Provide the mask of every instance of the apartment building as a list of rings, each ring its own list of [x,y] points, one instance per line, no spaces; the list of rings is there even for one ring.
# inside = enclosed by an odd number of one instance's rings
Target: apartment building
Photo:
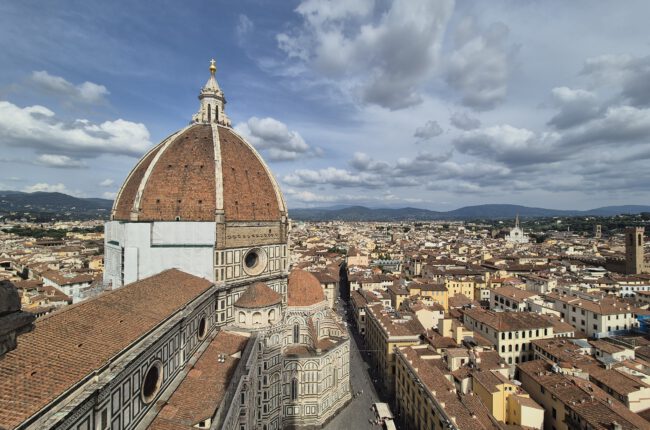
[[[420,339],[425,329],[414,314],[406,312],[388,312],[381,303],[366,305],[366,347],[370,351],[371,371],[382,381],[382,388],[389,397],[394,394],[395,362],[394,351],[396,347],[416,345],[420,343]]]
[[[491,290],[490,295],[490,309],[508,311],[516,311],[518,312],[530,310],[529,307],[528,301],[540,298],[538,294],[524,290],[511,286],[503,286]]]
[[[400,429],[407,430],[425,429],[438,430],[463,430],[467,429],[478,430],[494,429],[493,419],[481,405],[477,403],[477,396],[457,394],[456,388],[435,362],[441,358],[425,346],[417,346],[396,348],[395,355],[395,399],[396,406],[395,410]]]
[[[495,345],[499,354],[507,363],[511,365],[533,359],[534,353],[530,342],[537,339],[554,338],[554,325],[548,316],[525,312],[497,312],[476,308],[463,310],[463,322],[465,326],[489,340]]]
[[[555,310],[559,311],[562,318],[579,330],[585,333],[590,337],[600,338],[616,334],[621,334],[638,327],[635,311],[631,306],[612,297],[590,298],[557,293],[551,293],[545,297],[552,301]]]

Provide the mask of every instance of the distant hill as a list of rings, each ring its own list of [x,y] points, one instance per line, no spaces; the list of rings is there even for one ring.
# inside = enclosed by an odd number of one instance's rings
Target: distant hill
[[[314,221],[338,220],[343,221],[414,221],[482,219],[513,219],[518,213],[521,218],[533,218],[563,216],[614,216],[620,214],[637,214],[643,212],[650,212],[650,206],[638,205],[607,206],[584,211],[574,210],[558,210],[506,204],[487,204],[483,205],[468,206],[445,212],[409,207],[401,208],[370,208],[362,206],[347,206],[341,205],[318,208],[298,208],[289,210],[290,217],[295,220]],[[97,198],[78,198],[66,194],[53,192],[40,192],[28,193],[16,191],[0,191],[0,215],[28,213],[39,214],[39,219],[48,219],[52,217],[70,219],[107,218],[113,205],[113,200]]]
[[[381,221],[438,220],[491,219],[507,219],[514,218],[518,213],[521,218],[536,218],[562,216],[612,216],[622,214],[637,214],[643,212],[650,212],[650,206],[634,205],[614,206],[602,207],[584,211],[576,210],[561,210],[540,208],[506,204],[486,204],[484,205],[469,206],[449,211],[443,212],[414,208],[387,209],[383,208],[373,209],[361,206],[351,206],[338,209],[326,208],[312,208],[290,209],[289,214],[292,219],[308,221],[327,221],[331,220],[348,221]]]
[[[110,212],[113,202],[112,200],[97,198],[78,198],[66,194],[55,192],[39,192],[29,193],[13,191],[0,191],[0,215],[8,217],[15,214],[37,214],[40,220],[46,219],[48,214],[55,216],[57,218],[73,219],[78,218],[106,218]]]

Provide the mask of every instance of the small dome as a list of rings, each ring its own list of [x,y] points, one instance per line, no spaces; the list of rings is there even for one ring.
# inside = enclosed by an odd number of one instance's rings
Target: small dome
[[[272,306],[281,303],[282,299],[281,295],[273,290],[264,283],[262,282],[258,282],[250,286],[246,290],[235,303],[234,306],[240,308],[262,308]]]
[[[276,181],[255,149],[230,128],[222,125],[200,123],[191,125],[169,137],[146,154],[130,173],[119,192],[113,206],[112,219],[123,221],[215,221],[216,215],[222,213],[225,221],[280,221],[286,214],[286,205]]]
[[[288,306],[311,306],[322,302],[326,300],[325,296],[322,289],[319,281],[312,273],[298,269],[293,269],[289,275],[287,292],[288,302]]]

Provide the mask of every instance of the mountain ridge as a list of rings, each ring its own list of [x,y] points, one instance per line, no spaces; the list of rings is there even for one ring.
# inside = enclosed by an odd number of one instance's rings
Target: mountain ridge
[[[438,211],[416,208],[369,208],[362,206],[351,206],[343,209],[303,208],[289,209],[290,217],[295,220],[310,221],[327,221],[331,220],[350,221],[379,221],[452,220],[477,219],[502,219],[513,218],[517,215],[523,218],[539,218],[561,216],[612,216],[624,214],[636,214],[644,212],[650,212],[650,205],[627,205],[607,206],[586,210],[570,210],[550,209],[509,204],[484,204],[463,207],[448,211]]]
[[[299,221],[328,221],[332,220],[349,221],[417,221],[483,219],[502,219],[513,218],[517,215],[523,218],[536,218],[560,216],[613,216],[621,214],[636,214],[650,211],[650,205],[627,205],[605,206],[587,210],[572,210],[550,209],[510,204],[483,204],[466,206],[448,211],[437,211],[413,207],[391,208],[370,208],[360,205],[338,205],[327,207],[289,209],[289,214],[292,219]],[[107,216],[113,206],[113,200],[98,198],[82,198],[56,192],[36,192],[30,193],[3,189],[0,193],[0,212],[23,211],[38,211],[50,213],[70,211],[74,213],[97,214]]]

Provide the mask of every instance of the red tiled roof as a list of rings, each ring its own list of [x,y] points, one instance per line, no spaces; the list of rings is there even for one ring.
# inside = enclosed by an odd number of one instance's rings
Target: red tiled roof
[[[0,362],[0,428],[13,428],[33,415],[71,387],[107,364],[111,359],[214,285],[207,280],[172,269],[101,295],[95,298],[65,308],[36,321],[34,331],[21,336],[17,349],[7,354]]]
[[[288,306],[310,306],[326,300],[319,281],[312,273],[297,269],[291,271],[288,280]]]
[[[221,331],[213,340],[165,404],[149,427],[150,430],[191,429],[199,423],[213,417],[224,395],[229,382],[239,362],[238,358],[231,357],[231,355],[243,350],[249,338],[232,333]],[[220,354],[225,354],[225,361],[220,363],[219,358]]]
[[[221,176],[223,188],[223,208],[226,221],[279,221],[284,208],[279,203],[279,197],[276,193],[275,180],[256,153],[254,149],[228,127],[218,126],[218,137],[221,154],[221,164],[215,163],[215,142],[211,124],[195,124],[171,140],[169,144],[160,144],[146,155],[135,167],[123,185],[114,204],[112,219],[129,221],[140,187],[142,191],[137,217],[138,221],[174,221],[178,218],[182,221],[211,221],[215,220],[217,176]],[[147,169],[151,169],[150,174],[146,175]]]
[[[282,300],[282,296],[262,282],[258,282],[246,288],[246,290],[235,303],[235,307],[246,308],[261,308],[271,306],[280,303]]]

